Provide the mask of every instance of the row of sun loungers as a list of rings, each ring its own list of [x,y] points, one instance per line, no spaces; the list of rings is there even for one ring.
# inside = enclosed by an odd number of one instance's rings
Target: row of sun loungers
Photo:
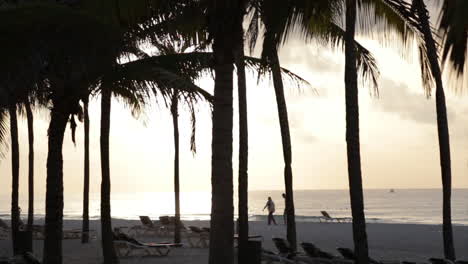
[[[297,252],[293,250],[285,239],[279,238],[273,238],[273,241],[279,253],[270,252],[272,251],[263,250],[262,254],[262,258],[266,264],[277,262],[284,263],[293,263],[322,264],[353,264],[358,260],[353,250],[348,248],[337,248],[337,250],[341,256],[337,256],[331,253],[322,250],[311,243],[304,242],[300,244],[305,253]],[[468,261],[459,260],[457,261],[451,261],[446,259],[434,258],[429,258],[429,264],[468,264]],[[402,261],[380,261],[370,258],[369,259],[369,264],[417,264],[416,262]]]
[[[63,239],[80,239],[83,233],[81,229],[70,229],[66,230],[63,230]],[[44,236],[45,229],[44,231],[44,226],[38,225],[33,225],[32,228],[32,235],[33,239],[37,240],[41,240],[44,239],[45,235]],[[11,229],[4,221],[0,219],[0,240],[4,240],[9,238],[10,236]],[[95,230],[90,230],[89,233],[89,237],[94,239],[98,237]],[[24,229],[24,225],[23,225],[21,229]]]

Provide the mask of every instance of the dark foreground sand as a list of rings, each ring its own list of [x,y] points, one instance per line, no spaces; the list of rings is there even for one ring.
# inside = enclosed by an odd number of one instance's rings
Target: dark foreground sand
[[[373,258],[383,260],[398,260],[425,261],[430,257],[443,257],[441,226],[432,225],[390,224],[371,223],[367,225],[370,253]],[[312,242],[323,249],[337,254],[335,248],[340,247],[352,247],[352,230],[351,224],[335,223],[308,223],[302,222],[297,224],[298,242]],[[101,250],[99,238],[100,221],[91,221],[91,228],[98,231],[98,239],[93,241],[89,244],[82,245],[79,240],[64,240],[63,249],[64,263],[68,264],[89,263],[102,263]],[[172,263],[176,264],[189,263],[208,263],[208,249],[190,248],[187,243],[183,248],[173,249],[168,257],[132,258],[122,259],[121,263]],[[284,225],[268,226],[263,222],[250,222],[250,234],[263,235],[263,247],[275,251],[271,237],[285,237],[286,229]],[[458,259],[468,259],[468,226],[454,226],[455,244]],[[11,256],[11,240],[0,240],[0,257]],[[139,225],[139,221],[134,221],[114,219],[113,226],[130,226]],[[39,258],[42,254],[43,240],[35,240],[34,245],[34,252]],[[78,221],[67,220],[64,224],[65,228],[80,228],[82,222]],[[146,236],[139,239],[152,242],[170,241],[170,238],[152,237]],[[208,221],[184,221],[185,225],[209,226]]]

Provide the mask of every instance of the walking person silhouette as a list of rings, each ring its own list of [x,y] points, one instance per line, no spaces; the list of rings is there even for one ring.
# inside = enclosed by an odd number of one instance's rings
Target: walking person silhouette
[[[268,197],[268,201],[263,209],[264,211],[266,207],[267,208],[269,213],[268,216],[268,225],[272,225],[271,224],[272,221],[276,226],[277,224],[273,215],[273,214],[275,211],[275,205],[271,197]]]

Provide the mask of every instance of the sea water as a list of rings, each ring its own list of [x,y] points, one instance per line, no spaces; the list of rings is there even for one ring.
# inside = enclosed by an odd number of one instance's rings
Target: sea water
[[[395,189],[392,193],[390,190],[372,189],[364,191],[365,205],[365,214],[368,222],[391,223],[442,224],[442,189]],[[141,215],[147,215],[156,220],[160,215],[174,215],[174,192],[157,192],[151,193],[145,192],[143,193],[113,193],[111,204],[113,217],[124,219],[137,219]],[[320,211],[326,210],[331,216],[342,217],[351,217],[349,194],[348,190],[295,190],[294,195],[296,221],[300,222],[309,221],[317,221],[316,217],[321,215]],[[183,220],[208,220],[210,216],[211,204],[211,192],[181,192],[181,212]],[[249,214],[251,220],[265,220],[267,212],[263,210],[268,197],[271,196],[276,206],[276,215],[281,216],[284,210],[284,200],[281,195],[283,191],[274,190],[270,191],[249,191]],[[452,223],[458,225],[468,225],[468,189],[454,189],[452,193]],[[82,213],[82,195],[65,195],[64,219],[81,219]],[[99,213],[100,203],[99,194],[90,194],[90,219],[99,219]],[[11,199],[3,194],[0,198],[0,218],[8,219],[10,214]],[[35,197],[35,216],[39,219],[44,219],[45,205],[44,198]],[[27,209],[27,197],[20,196],[20,204],[22,211],[22,218],[26,219]],[[234,212],[238,213],[236,207]]]

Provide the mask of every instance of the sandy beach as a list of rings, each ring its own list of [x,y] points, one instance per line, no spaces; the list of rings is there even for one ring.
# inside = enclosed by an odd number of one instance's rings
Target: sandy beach
[[[370,253],[373,258],[383,260],[396,260],[425,261],[430,257],[443,257],[441,226],[433,225],[392,224],[371,223],[367,225]],[[298,242],[312,242],[321,248],[338,255],[335,249],[339,247],[353,247],[351,224],[347,223],[322,223],[300,222],[297,225]],[[83,246],[78,239],[64,240],[63,246],[64,263],[70,264],[87,263],[102,263],[99,235],[100,223],[97,219],[90,222],[91,228],[97,231],[98,238]],[[208,248],[191,248],[185,239],[183,248],[174,248],[167,257],[122,258],[122,263],[207,263],[208,257]],[[250,225],[250,234],[263,236],[263,248],[276,251],[270,238],[277,237],[285,237],[286,229],[283,224],[268,226],[265,222],[252,221]],[[454,226],[454,234],[456,250],[458,259],[468,259],[468,226]],[[11,256],[11,240],[0,240],[0,257]],[[130,226],[140,225],[140,221],[113,219],[114,227]],[[149,242],[160,242],[171,241],[170,237],[141,236],[137,239]],[[78,220],[64,220],[65,229],[80,228],[82,222]],[[43,240],[34,240],[34,252],[36,256],[41,257]],[[203,227],[209,227],[208,221],[183,221],[186,226],[192,225]]]

